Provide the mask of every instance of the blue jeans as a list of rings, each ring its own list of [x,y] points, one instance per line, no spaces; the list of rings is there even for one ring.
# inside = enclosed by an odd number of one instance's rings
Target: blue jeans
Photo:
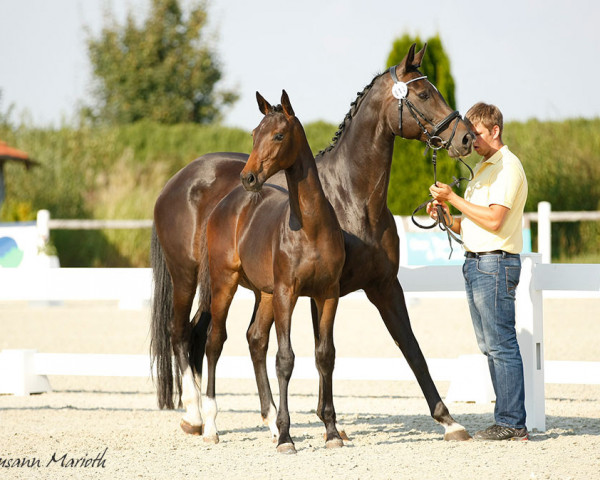
[[[475,258],[466,258],[463,267],[463,272],[468,303],[478,345],[482,353],[487,356],[492,382],[496,396],[496,401],[494,415],[496,424],[514,428],[524,428],[526,420],[523,365],[515,330],[515,295],[521,272],[521,263],[519,254],[486,254]]]

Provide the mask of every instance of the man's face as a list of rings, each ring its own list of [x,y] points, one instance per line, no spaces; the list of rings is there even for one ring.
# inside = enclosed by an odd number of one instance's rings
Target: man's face
[[[490,158],[495,151],[491,146],[494,142],[495,138],[494,130],[490,131],[481,123],[477,123],[472,126],[472,129],[475,134],[475,139],[473,145],[474,150],[486,160]]]

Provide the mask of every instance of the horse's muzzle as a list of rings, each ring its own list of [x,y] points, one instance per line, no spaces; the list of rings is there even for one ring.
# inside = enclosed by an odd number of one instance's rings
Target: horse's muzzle
[[[240,176],[242,184],[247,191],[256,192],[260,191],[262,187],[262,182],[259,181],[257,175],[251,172],[246,173],[242,172]]]

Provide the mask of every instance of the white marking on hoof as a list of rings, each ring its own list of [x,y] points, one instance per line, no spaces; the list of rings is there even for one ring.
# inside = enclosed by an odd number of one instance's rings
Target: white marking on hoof
[[[218,444],[219,442],[219,438],[218,434],[214,434],[216,435],[206,436],[208,435],[203,435],[203,442],[205,443]]]
[[[201,382],[201,376],[193,374],[191,368],[187,367],[182,377],[182,402],[185,409],[186,410],[181,420],[188,425],[195,428],[202,428],[203,422],[201,412],[202,403],[200,390]]]
[[[216,400],[210,397],[206,397],[203,408],[203,412],[205,420],[203,437],[204,441],[211,443],[218,443],[218,433],[216,425],[216,418],[218,411]]]
[[[449,441],[462,441],[471,440],[472,438],[465,428],[461,425],[456,422],[448,426],[444,425],[445,431],[444,436],[444,440]]]

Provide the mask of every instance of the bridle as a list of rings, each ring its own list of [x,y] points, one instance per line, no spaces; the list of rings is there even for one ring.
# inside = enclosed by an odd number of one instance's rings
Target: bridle
[[[454,137],[461,115],[456,109],[437,124],[435,124],[424,115],[408,98],[408,85],[414,82],[427,79],[427,76],[421,76],[405,82],[400,81],[396,74],[396,66],[389,68],[389,72],[394,82],[392,89],[392,94],[398,101],[399,122],[400,136],[402,136],[402,120],[404,105],[416,122],[427,139],[426,143],[428,147],[435,151],[441,148],[448,148]],[[445,141],[438,135],[447,129],[454,120],[456,120],[449,139]],[[424,126],[421,120],[432,126],[431,132]]]
[[[416,77],[406,82],[400,81],[396,74],[396,66],[391,66],[389,72],[394,82],[392,89],[392,94],[398,101],[398,108],[400,136],[402,136],[402,122],[403,110],[405,105],[426,138],[425,156],[430,148],[433,152],[432,159],[434,178],[434,184],[437,184],[437,151],[443,148],[448,149],[455,135],[461,116],[456,109],[437,124],[435,124],[424,115],[408,98],[408,85],[414,82],[427,79],[427,76]],[[447,224],[442,206],[437,204],[437,218],[432,225],[422,225],[415,220],[415,214],[424,208],[434,200],[432,198],[425,201],[414,210],[411,216],[413,223],[417,226],[424,229],[431,229],[438,225],[442,231],[446,231],[450,247],[450,257],[452,253],[452,239],[462,245],[462,240],[455,236],[451,230],[452,224]],[[473,170],[458,156],[457,159],[467,167],[470,173],[470,178],[458,177],[453,177],[453,182],[448,186],[454,187],[464,180],[470,181],[473,177]],[[454,120],[456,120],[449,138],[445,141],[438,135],[447,129]],[[430,133],[420,119],[433,127]]]

